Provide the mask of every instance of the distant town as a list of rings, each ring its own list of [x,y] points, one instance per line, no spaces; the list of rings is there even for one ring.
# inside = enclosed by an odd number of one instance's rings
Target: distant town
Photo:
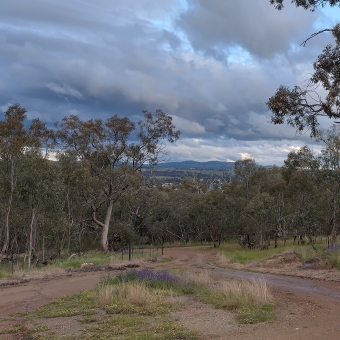
[[[180,162],[168,162],[159,164],[152,169],[146,167],[142,170],[145,177],[160,184],[165,187],[170,187],[175,183],[179,183],[186,178],[195,178],[199,181],[207,181],[213,187],[218,187],[222,181],[230,181],[234,168],[234,162],[208,161],[210,162],[184,161]]]

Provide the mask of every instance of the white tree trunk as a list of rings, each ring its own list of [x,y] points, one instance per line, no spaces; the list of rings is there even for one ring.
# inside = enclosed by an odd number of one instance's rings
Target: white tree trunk
[[[109,226],[111,218],[112,211],[113,207],[113,201],[110,201],[107,207],[107,211],[106,211],[104,223],[99,221],[96,217],[95,211],[93,209],[92,216],[93,222],[97,224],[98,226],[102,227],[101,246],[102,248],[105,252],[108,251],[108,236]]]

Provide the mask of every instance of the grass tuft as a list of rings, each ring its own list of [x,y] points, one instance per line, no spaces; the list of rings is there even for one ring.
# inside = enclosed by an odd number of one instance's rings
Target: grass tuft
[[[216,289],[217,292],[221,294],[223,298],[222,300],[225,305],[234,309],[260,306],[266,304],[271,303],[273,300],[272,294],[270,292],[266,282],[264,279],[254,279],[249,281],[245,280],[231,280],[226,282],[222,282]]]
[[[165,299],[170,293],[160,289],[151,289],[142,282],[135,281],[137,282],[123,282],[113,285],[100,285],[97,291],[97,295],[96,299],[98,307],[102,307],[109,313],[123,313],[127,314],[132,313],[138,313],[142,315],[158,315],[166,313],[171,310],[171,303]]]

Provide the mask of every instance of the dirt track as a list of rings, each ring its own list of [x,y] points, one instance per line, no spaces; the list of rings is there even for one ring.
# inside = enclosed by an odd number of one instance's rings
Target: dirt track
[[[217,266],[215,260],[210,254],[190,248],[165,249],[165,256],[172,257],[171,261],[149,263],[145,266],[154,268],[189,267],[206,268],[216,275],[241,278],[264,277],[272,288],[276,299],[280,306],[277,321],[271,323],[252,325],[238,325],[226,322],[222,314],[211,309],[200,309],[196,306],[186,311],[185,318],[194,320],[204,316],[197,326],[202,328],[201,333],[208,339],[310,339],[340,339],[340,283],[283,276],[228,269]],[[102,272],[93,273],[79,273],[48,280],[32,280],[26,283],[6,288],[0,288],[0,330],[8,327],[16,320],[7,318],[14,313],[25,311],[31,312],[40,305],[63,296],[91,289],[99,282]],[[191,322],[193,329],[195,323]]]

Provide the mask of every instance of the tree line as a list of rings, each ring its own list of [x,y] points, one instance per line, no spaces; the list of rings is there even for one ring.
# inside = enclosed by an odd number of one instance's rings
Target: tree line
[[[230,237],[237,239],[241,246],[267,248],[272,241],[275,247],[279,238],[286,240],[289,236],[300,238],[302,234],[313,245],[315,237],[322,234],[328,236],[330,245],[334,244],[339,230],[340,196],[340,130],[336,125],[318,137],[323,147],[321,155],[315,155],[307,146],[289,153],[282,167],[264,168],[251,159],[236,161],[232,179],[214,188],[197,177],[183,179],[181,183],[168,187],[153,183],[143,177],[142,169],[144,164],[155,165],[165,153],[163,140],[174,142],[180,137],[170,117],[160,110],[153,113],[144,111],[144,119],[136,124],[128,119],[114,116],[104,121],[100,119],[83,121],[77,116],[65,117],[50,130],[38,120],[26,123],[26,109],[17,104],[8,107],[0,124],[0,225],[1,259],[12,253],[25,254],[28,266],[38,257],[43,262],[52,254],[68,253],[100,248],[104,251],[116,251],[128,244],[151,244],[178,241],[185,243],[211,241],[217,246]],[[55,160],[50,160],[53,153]]]
[[[282,85],[266,103],[272,114],[272,124],[281,124],[286,122],[301,132],[306,129],[323,144],[322,153],[316,156],[307,146],[289,153],[283,167],[263,168],[252,159],[236,161],[233,179],[212,190],[196,177],[186,179],[169,189],[153,185],[144,178],[141,171],[143,164],[156,165],[165,153],[163,141],[175,142],[179,136],[170,116],[158,109],[154,114],[143,110],[144,119],[137,123],[114,115],[106,120],[94,119],[83,121],[77,116],[64,117],[52,130],[37,119],[26,124],[26,110],[18,104],[9,106],[0,125],[0,261],[11,253],[25,253],[28,265],[39,256],[44,260],[51,252],[55,253],[81,251],[98,245],[105,251],[117,249],[127,243],[160,242],[178,240],[185,242],[211,240],[217,246],[228,237],[238,238],[241,246],[266,248],[273,239],[275,246],[279,237],[286,239],[290,234],[299,239],[304,234],[312,245],[316,235],[326,234],[331,246],[335,242],[339,227],[339,196],[340,134],[336,125],[326,132],[320,131],[318,119],[324,115],[337,123],[340,117],[340,85],[339,68],[340,30],[339,25],[315,33],[304,41],[303,46],[312,37],[326,31],[332,32],[336,45],[327,45],[314,64],[314,72],[305,86],[296,86],[292,89]],[[327,5],[340,6],[340,0],[291,0],[296,6],[311,10]],[[279,10],[283,9],[284,0],[269,0]],[[318,95],[317,88],[321,85],[327,96]],[[57,161],[49,160],[52,152]]]

